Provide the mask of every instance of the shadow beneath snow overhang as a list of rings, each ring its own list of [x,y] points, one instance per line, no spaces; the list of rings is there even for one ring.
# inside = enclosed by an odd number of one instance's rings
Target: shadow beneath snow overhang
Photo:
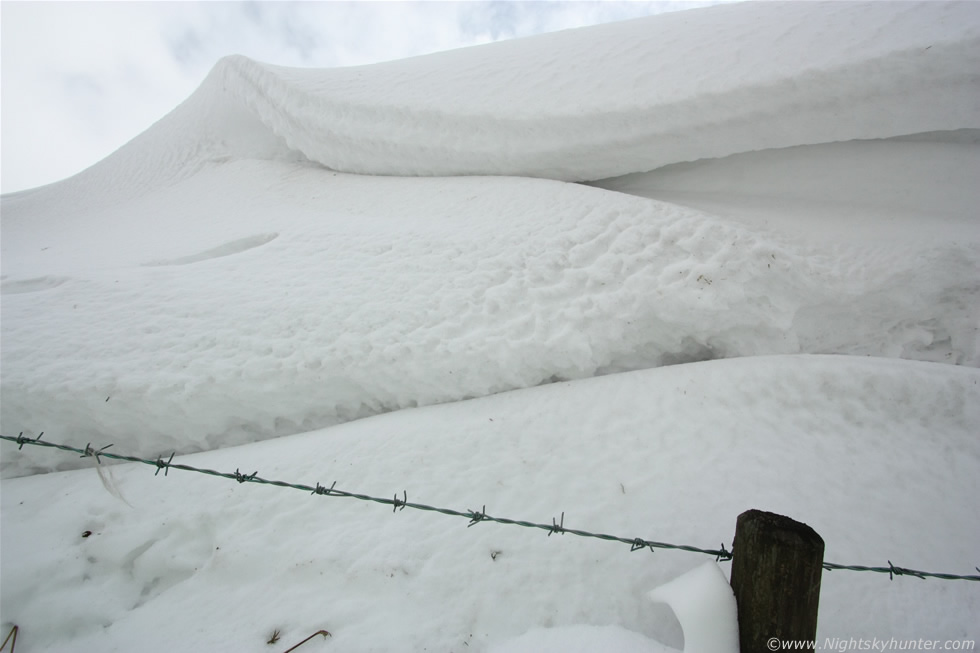
[[[673,164],[652,171],[588,182],[591,186],[690,207],[789,237],[825,242],[839,241],[841,233],[863,242],[939,240],[945,242],[980,243],[980,229],[975,208],[980,204],[980,185],[975,183],[976,170],[980,169],[980,128],[927,132],[885,139],[859,140],[747,152],[720,158]]]

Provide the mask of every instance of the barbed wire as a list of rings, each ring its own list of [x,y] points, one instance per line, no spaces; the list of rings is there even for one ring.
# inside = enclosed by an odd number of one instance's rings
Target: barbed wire
[[[896,576],[911,576],[923,579],[928,578],[933,578],[945,580],[965,580],[980,581],[980,576],[976,575],[971,575],[967,576],[944,573],[920,571],[895,566],[888,560],[888,567],[882,567],[854,565],[844,565],[826,562],[823,563],[823,569],[830,571],[837,570],[860,571],[868,571],[880,573],[888,573],[891,580]],[[976,568],[979,573],[980,568]]]
[[[25,438],[22,431],[17,437],[0,435],[0,439],[18,444],[18,449],[22,449],[25,444],[79,453],[82,458],[93,457],[99,465],[102,458],[145,464],[156,468],[155,476],[162,471],[166,477],[171,469],[194,472],[234,480],[239,483],[254,483],[294,489],[320,496],[345,497],[392,506],[392,512],[402,511],[407,508],[469,519],[468,528],[485,521],[545,530],[549,537],[554,534],[570,534],[583,537],[630,544],[630,551],[663,549],[678,550],[714,556],[717,561],[731,561],[734,551],[727,550],[722,542],[720,549],[709,549],[688,545],[646,540],[642,538],[630,538],[564,527],[564,511],[558,519],[553,517],[551,524],[526,521],[493,516],[487,513],[485,503],[480,511],[448,509],[409,501],[403,489],[401,499],[396,492],[392,498],[378,497],[337,489],[335,481],[328,487],[317,482],[315,486],[261,478],[256,471],[244,475],[237,467],[234,473],[224,472],[173,462],[176,451],[167,458],[148,459],[107,452],[112,443],[95,450],[89,442],[84,449],[42,440],[43,431],[35,438]],[[830,570],[864,571],[889,574],[890,580],[897,576],[909,576],[950,580],[980,581],[980,575],[962,575],[920,571],[895,566],[888,560],[888,567],[851,565],[823,562],[823,569]]]

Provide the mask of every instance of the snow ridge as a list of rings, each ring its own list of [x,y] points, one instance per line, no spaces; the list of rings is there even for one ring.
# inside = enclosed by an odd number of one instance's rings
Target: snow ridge
[[[765,51],[750,52],[738,39],[749,34],[727,34],[733,58],[711,67],[682,55],[666,76],[654,74],[642,63],[657,58],[662,47],[696,47],[697,40],[668,32],[675,27],[669,16],[638,20],[630,31],[589,31],[587,43],[568,36],[534,41],[541,48],[557,46],[539,69],[521,69],[538,83],[512,87],[513,79],[496,80],[514,50],[524,51],[525,42],[503,42],[491,48],[474,48],[469,57],[437,55],[372,68],[368,83],[358,78],[358,70],[302,71],[265,65],[237,55],[221,60],[205,87],[219,85],[244,105],[294,150],[333,170],[364,174],[427,176],[460,175],[514,175],[583,182],[654,169],[665,165],[764,149],[980,126],[980,100],[977,92],[980,66],[980,12],[965,6],[936,3],[893,12],[867,6],[872,34],[864,33],[846,61],[820,54],[819,40],[856,20],[851,12],[837,12],[818,2],[798,6],[713,8],[710,15],[723,22],[728,11],[747,21],[754,12],[764,21],[786,20],[786,12],[799,14],[800,32],[785,36],[800,48],[812,46],[804,60],[753,70],[742,61],[746,56],[765,57]],[[892,33],[908,28],[910,19],[923,31],[891,50],[875,46],[876,37],[889,44]],[[599,84],[603,92],[563,100],[559,80],[573,80],[576,92],[590,84]],[[615,68],[615,86],[589,77],[606,63]],[[773,56],[786,56],[778,39],[767,43]],[[579,60],[583,51],[600,60],[586,69]],[[444,77],[466,80],[463,84],[442,85]],[[840,120],[840,107],[847,107],[849,120]],[[587,79],[575,79],[585,69]]]
[[[980,11],[974,2],[826,3],[745,3],[697,9],[361,67],[305,70],[266,65],[235,54],[219,61],[201,86],[184,104],[109,158],[67,183],[74,195],[139,194],[190,175],[204,163],[240,158],[304,160],[337,171],[363,174],[422,176],[489,175],[529,176],[568,181],[590,181],[651,170],[670,164],[774,148],[980,127]],[[831,34],[836,47],[824,47]]]

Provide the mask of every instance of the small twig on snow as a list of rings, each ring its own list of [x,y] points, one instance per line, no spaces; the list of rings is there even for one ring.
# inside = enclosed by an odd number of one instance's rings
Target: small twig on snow
[[[13,625],[10,631],[0,647],[0,651],[3,651],[6,647],[9,640],[10,643],[10,653],[14,653],[14,649],[16,642],[17,634],[20,628],[16,625]]]
[[[286,653],[290,653],[299,647],[312,639],[318,635],[322,635],[326,638],[332,634],[325,630],[319,630],[297,644],[283,652]]]

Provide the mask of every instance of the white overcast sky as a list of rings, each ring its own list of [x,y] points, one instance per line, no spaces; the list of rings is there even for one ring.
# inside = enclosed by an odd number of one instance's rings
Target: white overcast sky
[[[155,122],[190,95],[221,56],[239,53],[267,63],[304,67],[332,67],[366,64],[500,40],[701,6],[715,2],[535,2],[510,0],[483,2],[47,2],[4,0],[0,5],[0,186],[5,193],[53,182],[76,173],[102,159]]]

